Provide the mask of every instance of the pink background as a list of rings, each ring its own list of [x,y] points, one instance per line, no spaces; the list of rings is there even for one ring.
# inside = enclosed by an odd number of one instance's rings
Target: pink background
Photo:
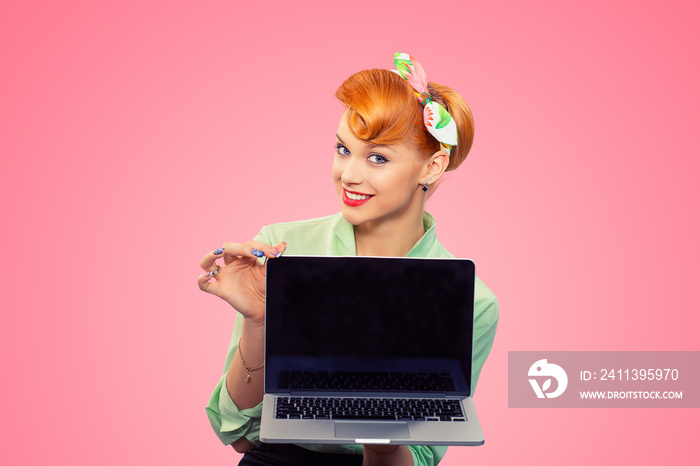
[[[330,177],[333,138],[342,108],[332,95],[347,75],[364,68],[390,68],[394,51],[407,51],[421,60],[431,80],[455,87],[471,105],[476,119],[476,141],[469,157],[428,203],[443,244],[456,255],[474,258],[478,274],[500,298],[501,318],[494,346],[475,396],[487,441],[482,448],[451,448],[442,464],[688,464],[697,461],[697,411],[686,409],[507,409],[507,352],[517,350],[698,350],[698,301],[696,292],[700,237],[697,139],[700,102],[695,2],[483,2],[395,3],[358,1],[301,8],[290,2],[204,2],[26,2],[4,2],[0,10],[2,81],[0,119],[2,246],[2,464],[236,464],[237,454],[217,441],[203,409],[221,372],[234,316],[229,306],[196,288],[200,257],[227,241],[247,241],[265,224],[326,215],[340,210]]]

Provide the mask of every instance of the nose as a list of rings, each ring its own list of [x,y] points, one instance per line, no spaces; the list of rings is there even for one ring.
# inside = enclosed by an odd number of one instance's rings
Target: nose
[[[352,156],[345,160],[342,171],[340,179],[342,184],[347,185],[353,185],[360,184],[362,181],[361,170],[362,172],[361,161],[356,157],[352,157]]]

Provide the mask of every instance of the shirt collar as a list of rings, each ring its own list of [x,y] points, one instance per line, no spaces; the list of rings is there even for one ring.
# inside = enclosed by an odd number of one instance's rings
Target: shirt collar
[[[353,226],[343,217],[342,212],[336,215],[335,222],[332,229],[334,233],[339,240],[337,251],[336,251],[338,255],[356,255],[354,232]]]
[[[425,233],[415,244],[408,253],[406,257],[428,257],[437,242],[436,231],[436,221],[428,212],[424,211],[423,216],[423,226]],[[337,253],[340,255],[356,255],[354,232],[353,226],[343,217],[342,213],[338,213],[332,229],[339,241]]]
[[[436,221],[428,212],[424,211],[423,218],[423,225],[425,232],[423,236],[419,239],[408,253],[406,257],[428,257],[437,241],[436,230]]]

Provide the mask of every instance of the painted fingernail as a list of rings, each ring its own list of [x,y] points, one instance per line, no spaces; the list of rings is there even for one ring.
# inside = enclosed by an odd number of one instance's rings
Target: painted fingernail
[[[259,257],[263,257],[264,255],[265,254],[261,251],[257,249],[252,249],[251,252],[254,256]]]
[[[268,252],[273,255],[277,258],[279,258],[280,257],[282,253],[278,251],[278,250],[274,248],[270,248]]]
[[[217,248],[214,252],[215,255],[219,255],[223,253],[224,251],[223,247],[218,249]]]
[[[211,277],[213,273],[214,272],[210,272],[205,276],[210,277]]]

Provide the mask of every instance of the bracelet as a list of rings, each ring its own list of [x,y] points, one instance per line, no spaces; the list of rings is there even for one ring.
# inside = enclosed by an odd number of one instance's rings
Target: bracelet
[[[365,444],[364,447],[365,447],[376,454],[381,456],[385,456],[393,453],[397,450],[399,449],[400,445],[396,445],[396,448],[388,452],[383,453],[379,453],[379,452],[373,449],[368,445]]]
[[[250,372],[256,371],[262,369],[264,366],[264,361],[263,364],[255,368],[251,368],[247,366],[244,360],[241,350],[241,340],[239,337],[238,351],[242,364],[246,371],[246,380],[245,378],[246,383],[250,383]]]

